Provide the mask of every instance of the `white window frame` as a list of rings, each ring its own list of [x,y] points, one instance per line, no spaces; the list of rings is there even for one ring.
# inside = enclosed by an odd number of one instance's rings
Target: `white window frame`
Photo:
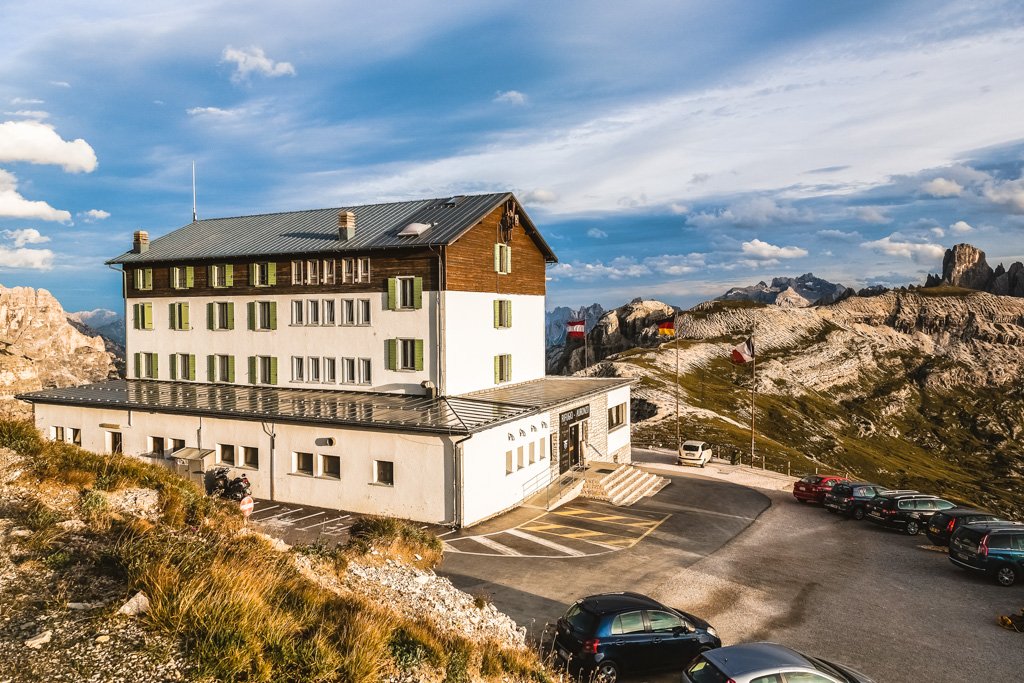
[[[317,383],[321,382],[321,362],[320,357],[317,356],[307,357],[306,367],[307,381],[311,383]]]
[[[333,299],[323,299],[321,302],[322,309],[321,316],[321,324],[332,326],[336,324],[336,301]]]
[[[274,303],[270,301],[256,301],[256,319],[255,324],[256,330],[264,331],[265,330],[271,330],[271,310]]]
[[[368,257],[361,257],[357,259],[357,277],[356,281],[359,283],[368,283],[371,281],[370,258]]]
[[[187,268],[184,266],[172,266],[170,270],[170,284],[172,288],[178,290],[187,289]]]
[[[291,283],[294,285],[299,285],[303,284],[303,261],[299,260],[293,260],[291,263]]]
[[[333,259],[326,259],[321,262],[321,271],[320,275],[321,279],[321,284],[332,285],[336,284],[336,261]]]
[[[324,383],[337,383],[337,360],[333,357],[323,357]]]
[[[141,363],[142,377],[146,379],[157,379],[159,378],[151,373],[153,364],[151,360],[159,354],[148,352],[142,352],[140,359]]]
[[[366,326],[371,325],[371,311],[372,309],[370,299],[361,298],[356,300],[356,312],[355,317],[357,325]]]
[[[257,367],[258,379],[260,384],[269,384],[271,380],[272,369],[271,364],[272,356],[257,356]]]
[[[308,259],[303,262],[303,279],[302,283],[306,285],[314,285],[319,283],[319,265],[320,261],[316,259]]]
[[[296,451],[292,453],[292,473],[302,476],[313,476],[315,471],[315,466],[316,460],[314,454],[310,452],[304,452]],[[308,472],[304,470],[300,470],[299,467],[300,456],[304,455],[309,456],[309,468]]]
[[[241,453],[241,461],[239,466],[259,470],[259,448],[251,446],[241,446],[239,449]],[[248,456],[250,452],[255,452],[255,464],[250,464]]]
[[[254,281],[250,284],[253,286],[262,287],[269,286],[269,274],[271,266],[271,263],[267,262],[255,262],[253,269]]]
[[[293,356],[291,365],[292,367],[291,382],[305,382],[305,357],[299,356]]]
[[[340,480],[341,478],[341,458],[339,455],[327,454],[319,454],[319,476],[324,478]],[[332,474],[328,473],[326,465],[329,459],[335,460],[337,463],[337,473]]]
[[[209,283],[212,288],[226,288],[226,274],[227,264],[215,264],[211,266],[210,272],[212,277],[212,282]]]
[[[237,463],[237,448],[232,444],[222,444],[218,443],[216,449],[217,463],[231,465],[233,468]],[[225,449],[230,449],[231,455],[231,460],[229,461],[224,458]]]
[[[498,307],[498,329],[510,329],[512,325],[512,301],[508,299],[497,299]]]
[[[498,356],[500,359],[499,364],[498,383],[504,383],[512,381],[511,362],[512,354],[499,354]]]
[[[341,324],[345,326],[352,326],[356,324],[356,309],[355,300],[351,299],[342,299],[342,315]]]
[[[230,305],[230,302],[220,301],[216,302],[213,302],[214,310],[214,330],[227,330]]]
[[[173,356],[173,361],[176,367],[176,375],[178,381],[189,381],[189,354],[185,353],[175,353]]]
[[[342,383],[353,384],[357,382],[356,378],[357,366],[355,358],[347,357],[341,359],[342,371]]]
[[[307,325],[312,326],[316,326],[320,325],[320,299],[311,299],[307,301]]]
[[[412,338],[399,338],[395,346],[398,357],[395,367],[400,371],[415,371],[415,345],[416,339]]]
[[[393,461],[380,460],[373,460],[373,483],[380,486],[394,487],[395,478],[394,463]],[[390,482],[381,477],[381,465],[385,464],[389,465],[388,469],[390,470]]]
[[[507,244],[499,243],[496,246],[499,257],[498,258],[498,267],[496,272],[500,274],[507,274],[511,273],[510,263],[511,259],[511,246]]]
[[[358,384],[368,385],[372,383],[372,362],[370,358],[359,358],[357,363],[358,375]]]
[[[216,374],[216,381],[226,383],[230,382],[230,369],[229,365],[231,356],[228,354],[216,354],[215,359],[214,366]]]
[[[415,277],[405,276],[400,276],[396,278],[396,295],[398,299],[398,304],[397,308],[400,310],[411,310],[415,309]]]
[[[351,257],[342,259],[342,284],[369,283],[371,279],[370,262],[370,257]]]
[[[299,299],[291,301],[291,325],[296,326],[304,325],[305,315],[305,304],[304,300]]]
[[[620,428],[626,425],[628,421],[628,415],[626,411],[626,403],[624,402],[608,408],[608,424],[607,428],[609,431]],[[612,423],[613,414],[616,414],[621,411],[621,420],[615,424]]]

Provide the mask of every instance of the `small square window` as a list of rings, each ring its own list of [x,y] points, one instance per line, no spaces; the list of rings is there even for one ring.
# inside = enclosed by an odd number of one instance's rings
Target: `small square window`
[[[388,486],[394,486],[394,467],[392,461],[378,461],[375,461],[375,483]]]
[[[165,440],[163,437],[151,436],[149,439],[150,452],[155,455],[162,456],[165,454]]]
[[[340,478],[340,456],[328,455],[321,455],[321,460],[322,476],[333,478]]]
[[[172,454],[184,448],[185,446],[185,439],[172,438],[168,441],[170,441],[170,451]]]
[[[257,447],[243,446],[242,451],[243,462],[246,467],[257,468],[259,467],[259,451]]]
[[[235,457],[235,449],[234,445],[224,444],[218,444],[217,448],[218,452],[218,461],[223,464],[231,465],[235,465],[236,462]]]
[[[305,452],[294,452],[294,467],[296,473],[311,475],[313,474],[313,454]]]

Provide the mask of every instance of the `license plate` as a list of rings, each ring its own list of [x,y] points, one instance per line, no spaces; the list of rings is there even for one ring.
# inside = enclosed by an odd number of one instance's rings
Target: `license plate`
[[[932,532],[932,533],[937,535],[939,533],[939,529],[936,527],[933,526],[928,529]]]
[[[565,661],[568,661],[569,657],[568,651],[560,647],[557,648],[557,653],[560,658]]]

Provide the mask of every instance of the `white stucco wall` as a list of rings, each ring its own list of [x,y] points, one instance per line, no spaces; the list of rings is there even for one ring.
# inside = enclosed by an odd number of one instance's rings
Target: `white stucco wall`
[[[545,373],[544,320],[544,297],[535,295],[512,295],[485,293],[448,291],[443,293],[444,322],[445,394],[454,395],[494,387],[494,355],[512,354],[512,384],[542,377]],[[493,302],[497,299],[507,299],[512,301],[512,327],[507,329],[496,329],[493,323]]]
[[[344,295],[273,295],[269,291],[266,295],[252,296],[128,298],[127,303],[127,332],[128,374],[134,378],[133,354],[137,352],[159,353],[159,379],[170,380],[169,353],[188,353],[196,355],[196,381],[207,382],[206,356],[218,354],[235,355],[235,380],[237,384],[249,384],[247,357],[261,355],[278,357],[278,386],[424,394],[420,383],[428,379],[438,384],[436,354],[430,350],[437,345],[436,322],[437,292],[423,291],[423,307],[415,310],[390,311],[385,306],[386,295],[379,293]],[[372,365],[372,385],[324,383],[322,367],[320,382],[292,382],[291,360],[293,356],[337,357],[337,374],[341,378],[341,357],[370,358]],[[385,341],[393,338],[418,338],[424,341],[424,371],[388,371],[385,366]],[[291,301],[331,299],[335,301],[336,325],[291,326]],[[277,301],[277,329],[265,331],[248,330],[247,304],[252,301]],[[367,326],[343,326],[339,324],[342,314],[341,299],[371,299],[371,324]],[[234,302],[234,330],[207,330],[207,302]],[[170,330],[169,303],[189,302],[190,331]],[[132,318],[135,303],[153,303],[153,330],[135,330]]]
[[[404,433],[324,428],[314,426],[277,424],[274,457],[271,464],[270,438],[258,422],[81,407],[37,404],[35,408],[35,421],[43,436],[49,437],[52,425],[82,428],[82,447],[101,454],[107,450],[106,434],[110,429],[98,427],[102,423],[120,426],[126,455],[139,455],[149,451],[149,436],[184,439],[186,447],[217,448],[218,443],[236,445],[236,463],[241,463],[241,446],[253,446],[259,448],[259,467],[255,469],[239,466],[234,467],[232,477],[244,471],[251,481],[255,497],[267,499],[271,497],[271,470],[273,465],[275,481],[273,495],[275,501],[333,508],[364,514],[385,514],[430,523],[450,522],[454,511],[451,482],[451,448],[442,437]],[[320,455],[336,455],[341,457],[340,479],[292,473],[292,453],[296,451],[314,453],[314,467],[319,468]],[[374,483],[375,460],[394,462],[394,486],[386,486]],[[316,444],[328,438],[336,440],[333,446]]]
[[[610,391],[607,396],[607,406],[609,409],[617,405],[624,403],[626,404],[625,412],[626,422],[621,426],[609,431],[607,437],[607,453],[614,454],[618,451],[630,445],[631,440],[630,436],[631,432],[630,413],[630,387],[627,386]]]
[[[515,506],[550,481],[551,472],[550,466],[549,429],[541,425],[548,420],[544,413],[495,427],[476,434],[462,444],[461,466],[464,484],[462,505],[463,523],[466,527]],[[506,473],[506,454],[509,450],[513,455],[513,473]],[[518,449],[523,448],[523,468],[518,467]],[[534,444],[534,462],[529,464],[529,445]]]

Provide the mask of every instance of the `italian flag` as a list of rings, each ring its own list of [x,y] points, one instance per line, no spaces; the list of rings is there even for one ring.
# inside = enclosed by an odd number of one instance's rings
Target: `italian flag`
[[[731,351],[731,361],[737,364],[744,364],[755,359],[755,352],[754,343],[752,338],[748,338],[745,342],[735,347]]]

